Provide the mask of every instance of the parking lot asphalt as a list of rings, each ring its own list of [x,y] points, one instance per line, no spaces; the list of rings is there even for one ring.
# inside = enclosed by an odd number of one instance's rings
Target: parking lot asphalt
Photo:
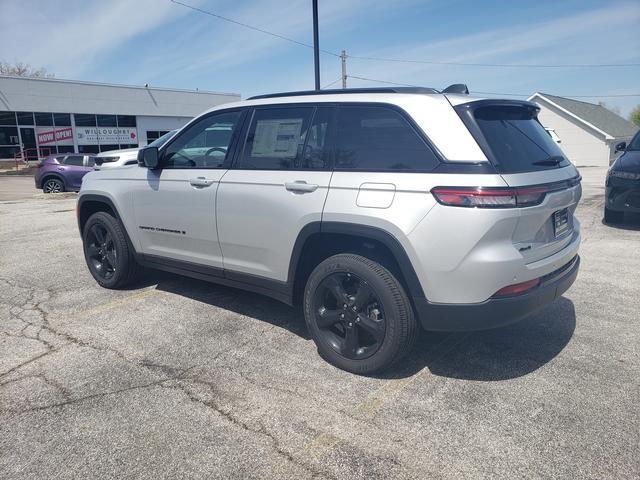
[[[375,378],[359,377],[336,369],[320,359],[306,331],[301,312],[265,297],[164,273],[151,272],[131,290],[111,291],[97,287],[86,267],[76,225],[74,194],[44,195],[33,190],[32,179],[0,178],[0,332],[0,478],[444,478],[638,478],[640,474],[640,219],[616,227],[602,224],[604,168],[584,168],[583,199],[578,210],[583,235],[581,271],[575,284],[564,296],[525,321],[506,328],[474,333],[423,333],[416,348],[402,366]]]

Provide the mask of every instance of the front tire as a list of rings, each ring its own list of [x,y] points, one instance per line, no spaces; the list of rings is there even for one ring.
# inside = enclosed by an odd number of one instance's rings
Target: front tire
[[[418,325],[408,298],[400,282],[383,266],[367,258],[353,254],[340,254],[327,258],[315,268],[308,279],[304,294],[304,311],[306,324],[321,356],[330,363],[341,369],[358,374],[371,374],[392,366],[411,350],[418,334]]]
[[[623,222],[624,218],[624,212],[614,211],[609,209],[605,207],[604,212],[604,221],[607,223],[619,223]]]
[[[135,260],[133,251],[129,246],[124,229],[118,220],[108,213],[104,212],[97,212],[90,216],[83,229],[83,244],[86,263],[94,279],[103,287],[111,289],[116,289],[124,287],[134,282],[140,276],[141,268]]]

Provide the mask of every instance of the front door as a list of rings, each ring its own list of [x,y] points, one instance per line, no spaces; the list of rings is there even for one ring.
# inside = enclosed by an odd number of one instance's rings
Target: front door
[[[29,160],[34,161],[38,160],[38,156],[36,140],[35,129],[30,127],[20,127],[20,133],[23,153],[25,160]]]
[[[329,122],[333,107],[293,106],[273,107],[257,107],[253,112],[246,136],[246,141],[235,164],[222,179],[218,192],[217,211],[219,235],[224,261],[225,275],[234,279],[234,273],[247,274],[285,282],[287,278],[290,258],[298,233],[306,224],[320,220],[331,177],[331,173],[326,145],[329,138]],[[252,278],[242,275],[246,281]]]
[[[240,126],[243,110],[231,110],[208,115],[194,122],[170,141],[160,153],[160,169],[137,172],[139,178],[133,183],[133,204],[138,240],[143,254],[153,257],[196,263],[222,269],[222,257],[218,240],[215,213],[216,194],[220,180],[227,170],[227,159],[231,158],[236,129]]]

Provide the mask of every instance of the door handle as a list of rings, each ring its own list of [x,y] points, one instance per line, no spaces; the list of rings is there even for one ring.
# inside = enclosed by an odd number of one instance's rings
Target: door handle
[[[293,182],[286,182],[285,185],[286,190],[293,192],[300,193],[307,193],[314,192],[318,188],[318,184],[309,184],[305,181],[298,180]]]
[[[204,177],[195,177],[197,178],[192,178],[188,181],[192,186],[202,188],[207,187],[213,184],[215,180],[208,179]]]

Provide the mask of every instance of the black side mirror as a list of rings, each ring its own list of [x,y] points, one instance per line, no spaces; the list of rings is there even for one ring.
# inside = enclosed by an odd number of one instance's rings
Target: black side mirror
[[[615,152],[613,153],[616,153],[620,151],[625,151],[627,146],[626,144],[627,143],[623,141],[615,145]]]
[[[159,168],[159,153],[157,147],[143,147],[138,152],[138,164],[152,170]]]

